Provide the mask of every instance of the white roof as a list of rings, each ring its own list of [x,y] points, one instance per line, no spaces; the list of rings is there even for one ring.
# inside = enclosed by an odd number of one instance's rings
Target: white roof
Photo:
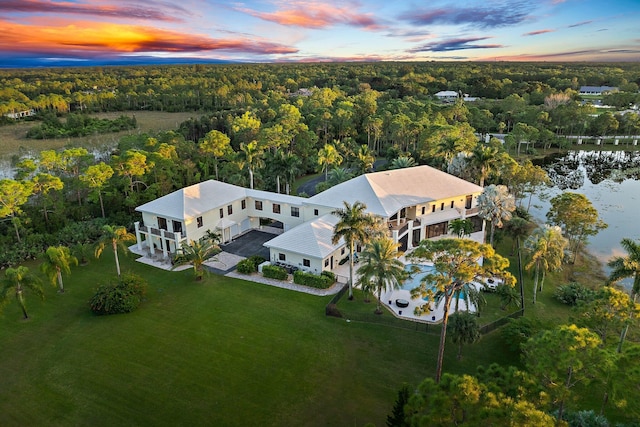
[[[332,242],[334,230],[339,218],[331,214],[326,214],[314,220],[303,223],[268,241],[263,244],[267,248],[279,249],[304,255],[311,257],[323,259],[345,244],[342,238],[335,246]]]
[[[435,96],[440,97],[456,97],[458,96],[458,92],[454,91],[440,91],[435,94]]]
[[[278,203],[294,205],[302,206],[307,199],[302,197],[289,195],[278,193],[260,190],[250,189],[245,189],[247,196],[255,199],[262,200],[267,200]]]
[[[482,187],[436,169],[429,166],[416,166],[416,167],[377,172],[362,175],[328,189],[308,199],[308,203],[342,209],[344,200],[351,204],[357,201],[364,203],[367,207],[367,211],[388,219],[403,208],[419,204],[425,204],[437,200],[478,193],[482,192]]]
[[[184,220],[200,216],[211,210],[231,203],[236,200],[246,197],[246,189],[241,187],[214,180],[208,180],[176,191],[140,206],[135,209],[138,211],[151,213],[170,218]]]

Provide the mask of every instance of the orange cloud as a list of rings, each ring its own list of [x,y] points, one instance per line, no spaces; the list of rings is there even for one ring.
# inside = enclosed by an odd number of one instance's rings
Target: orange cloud
[[[384,28],[369,14],[355,13],[351,11],[349,7],[339,7],[326,4],[314,3],[301,3],[295,7],[270,13],[264,12],[260,12],[244,8],[237,9],[243,12],[259,18],[265,20],[288,26],[294,26],[313,29],[325,28],[337,24],[344,24],[363,28],[369,30],[374,30]]]
[[[93,52],[112,53],[165,52],[189,52],[227,50],[263,54],[279,54],[296,53],[297,49],[276,43],[252,40],[247,38],[229,39],[216,39],[206,36],[181,33],[142,26],[80,21],[58,26],[29,26],[1,20],[0,25],[3,29],[3,36],[0,40],[0,51],[19,52],[43,52],[70,53]]]

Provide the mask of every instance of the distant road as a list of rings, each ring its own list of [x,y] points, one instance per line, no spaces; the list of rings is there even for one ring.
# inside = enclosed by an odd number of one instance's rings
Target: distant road
[[[316,194],[316,187],[318,183],[324,182],[325,178],[324,174],[321,174],[317,177],[312,179],[298,187],[297,194],[305,193],[309,196],[312,196]],[[379,168],[383,166],[387,163],[387,159],[379,159],[374,162],[374,171],[378,170]]]

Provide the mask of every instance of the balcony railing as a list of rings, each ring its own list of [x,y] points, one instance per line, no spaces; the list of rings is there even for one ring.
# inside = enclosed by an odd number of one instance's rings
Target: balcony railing
[[[479,207],[474,207],[476,208],[466,209],[465,215],[468,216],[474,215],[478,213],[479,211]]]

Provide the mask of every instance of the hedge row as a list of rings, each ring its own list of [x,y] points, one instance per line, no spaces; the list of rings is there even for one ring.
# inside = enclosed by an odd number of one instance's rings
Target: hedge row
[[[279,280],[283,280],[287,279],[288,275],[287,271],[283,268],[278,266],[270,265],[265,265],[262,270],[263,276],[266,278],[271,278]]]
[[[315,288],[326,289],[330,287],[335,281],[335,276],[332,272],[328,271],[323,271],[321,275],[317,275],[299,270],[294,273],[294,283]]]

